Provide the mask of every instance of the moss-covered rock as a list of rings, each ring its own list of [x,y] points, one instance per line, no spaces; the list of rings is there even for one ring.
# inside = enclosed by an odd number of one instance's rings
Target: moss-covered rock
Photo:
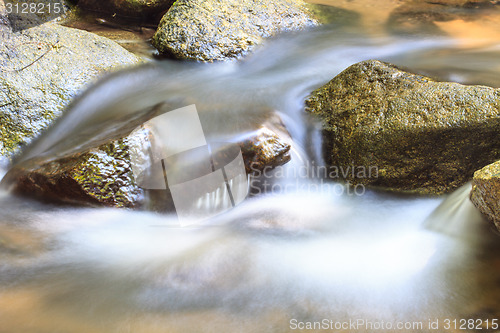
[[[314,91],[306,102],[308,111],[323,120],[324,156],[328,165],[337,167],[344,171],[353,169],[357,172],[346,172],[345,179],[352,182],[398,190],[437,194],[451,191],[471,179],[474,171],[500,158],[500,90],[482,86],[468,86],[447,82],[439,82],[427,77],[406,72],[393,65],[374,60],[354,64],[324,86]],[[372,172],[372,177],[367,177],[367,171],[370,167],[378,167],[378,173]]]
[[[470,199],[474,205],[478,208],[480,212],[493,222],[497,229],[500,231],[500,161],[497,161],[475,172],[472,182],[472,189],[470,195]]]
[[[18,32],[14,32],[6,19],[0,30],[2,41],[0,48],[0,157],[12,156],[24,145],[49,126],[55,118],[61,115],[64,109],[75,95],[104,72],[141,62],[139,58],[130,53],[111,40],[83,31],[64,27],[54,23],[48,23]],[[5,17],[0,11],[0,18]]]
[[[159,19],[164,12],[168,10],[175,0],[108,0],[104,1],[100,0],[79,0],[78,6],[85,9],[98,12],[102,12],[111,15],[115,15],[145,20],[157,17]]]
[[[144,154],[147,140],[148,133],[141,131],[134,131],[131,135],[85,152],[54,159],[49,162],[44,162],[34,159],[13,167],[2,180],[1,186],[19,195],[37,198],[46,201],[73,204],[135,208],[143,208],[158,209],[149,203],[146,205],[145,197],[159,194],[139,188],[136,182],[132,167],[131,154],[132,150],[135,155]],[[290,139],[286,137],[280,129],[277,133],[274,129],[263,126],[260,130],[253,132],[242,138],[238,143],[241,149],[246,168],[248,173],[268,167],[273,168],[286,163],[290,160],[290,145],[286,142]],[[161,196],[161,200],[171,200],[171,197]]]
[[[278,0],[274,1],[254,0],[177,0],[161,20],[157,31],[153,38],[153,44],[161,54],[174,56],[180,59],[189,59],[209,62],[241,57],[266,38],[277,34],[281,32],[300,29],[317,24],[305,4],[300,0]]]
[[[246,172],[249,174],[269,168],[273,168],[285,164],[291,160],[290,151],[291,146],[283,136],[266,127],[263,127],[258,130],[249,134],[244,141],[238,142],[242,151]]]
[[[393,33],[402,34],[428,33],[431,34],[444,34],[435,23],[459,19],[464,20],[477,20],[481,18],[478,12],[489,13],[487,11],[498,10],[497,2],[486,0],[429,0],[425,1],[417,0],[408,0],[392,12],[389,17],[387,24],[388,29]]]

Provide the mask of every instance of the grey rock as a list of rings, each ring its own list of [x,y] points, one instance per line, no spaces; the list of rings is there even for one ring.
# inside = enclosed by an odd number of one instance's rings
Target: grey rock
[[[153,38],[153,44],[161,54],[170,55],[180,59],[187,59],[210,62],[241,57],[262,42],[264,38],[273,36],[281,32],[301,29],[318,24],[302,0],[280,0],[274,1],[254,0],[177,0],[161,20],[158,29]]]
[[[497,161],[475,172],[472,182],[472,189],[470,195],[470,200],[478,209],[478,210],[492,222],[500,232],[500,161]]]
[[[18,31],[30,28],[51,21],[56,21],[67,16],[70,12],[73,6],[69,1],[63,0],[37,0],[29,1],[7,0],[3,0],[0,6],[0,10],[1,16],[5,18],[13,31]],[[6,8],[6,13],[5,11],[1,8]]]
[[[2,74],[0,78],[0,157],[10,157],[18,152],[22,146],[28,143],[43,131],[60,115],[71,100],[99,76],[112,70],[139,63],[141,59],[130,53],[111,40],[83,31],[61,26],[52,22],[18,32],[14,32],[5,19],[5,7],[0,5],[0,30],[2,41],[0,45],[0,70]]]

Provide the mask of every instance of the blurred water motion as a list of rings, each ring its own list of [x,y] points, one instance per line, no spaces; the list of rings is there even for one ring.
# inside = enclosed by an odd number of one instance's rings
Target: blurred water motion
[[[304,178],[285,193],[263,195],[248,199],[235,209],[217,217],[201,228],[174,228],[168,215],[108,209],[82,209],[51,206],[13,197],[3,192],[0,197],[0,332],[289,332],[291,318],[301,321],[362,319],[382,321],[423,321],[450,318],[492,319],[500,317],[500,242],[467,201],[467,186],[446,198],[419,198],[368,192],[361,196],[303,190],[301,185],[310,181]],[[64,118],[24,153],[19,160],[40,156],[47,159],[70,151],[79,150],[116,135],[132,122],[154,114],[154,107],[162,103],[176,107],[195,104],[212,132],[223,138],[242,135],[263,114],[279,109],[294,140],[292,161],[284,168],[296,168],[310,160],[319,160],[317,125],[302,113],[302,101],[309,91],[329,80],[346,67],[358,61],[376,58],[441,78],[500,87],[499,42],[493,36],[485,43],[466,43],[455,22],[443,23],[442,28],[450,31],[448,36],[393,37],[382,30],[368,31],[378,17],[375,11],[369,21],[367,9],[358,29],[342,29],[332,26],[271,40],[243,62],[206,65],[171,62],[141,67],[112,76],[76,101]],[[295,179],[278,179],[285,184]],[[384,6],[393,6],[395,2],[387,1]]]

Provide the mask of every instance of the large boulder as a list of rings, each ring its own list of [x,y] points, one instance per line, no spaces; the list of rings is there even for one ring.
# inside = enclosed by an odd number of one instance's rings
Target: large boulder
[[[161,18],[162,14],[166,12],[175,1],[176,0],[108,0],[104,1],[100,0],[79,0],[78,6],[87,10],[105,13],[114,16],[116,15],[126,17],[137,19],[145,20],[158,17],[158,21]]]
[[[21,146],[25,145],[45,129],[60,115],[73,97],[103,73],[141,62],[141,59],[130,53],[111,40],[83,31],[64,27],[54,23],[50,23],[17,32],[13,31],[5,17],[5,7],[0,2],[0,23],[2,42],[0,46],[0,104],[0,158],[8,158],[19,151]]]
[[[254,0],[177,0],[161,20],[157,31],[153,38],[153,45],[158,49],[160,53],[182,59],[189,59],[209,62],[241,57],[266,38],[282,32],[301,29],[318,24],[302,0],[278,0],[274,1]]]
[[[146,191],[137,185],[132,166],[131,157],[132,149],[136,155],[144,151],[147,134],[141,131],[135,131],[128,136],[119,140],[115,140],[84,152],[54,159],[47,162],[33,159],[12,168],[2,180],[2,187],[6,188],[16,194],[41,199],[45,201],[72,204],[117,207],[159,209],[147,201],[153,199],[155,205],[168,199],[161,192],[159,199],[157,191]],[[273,168],[286,163],[290,160],[290,139],[281,122],[273,124],[269,123],[243,137],[236,143],[240,146],[246,169],[248,174],[268,168]]]
[[[438,194],[451,191],[471,179],[474,171],[500,158],[500,140],[498,133],[500,126],[500,90],[482,86],[467,86],[455,83],[443,82],[402,70],[393,65],[374,60],[356,63],[345,70],[324,86],[314,91],[306,102],[307,110],[323,120],[324,158],[329,166],[334,167],[340,177],[356,183],[412,192]]]
[[[470,199],[474,205],[478,208],[480,212],[493,222],[497,229],[500,230],[500,161],[497,161],[475,172],[472,182],[472,189],[470,195]]]

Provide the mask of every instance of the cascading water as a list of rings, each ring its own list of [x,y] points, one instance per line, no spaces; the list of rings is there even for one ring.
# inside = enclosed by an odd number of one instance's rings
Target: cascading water
[[[68,208],[44,204],[0,193],[0,332],[288,332],[295,323],[327,319],[335,321],[401,322],[413,326],[402,331],[429,331],[429,321],[440,320],[442,332],[444,320],[468,318],[495,319],[500,315],[498,251],[499,242],[467,201],[468,186],[447,197],[423,198],[365,191],[362,195],[348,194],[347,188],[331,181],[315,188],[313,178],[289,176],[306,163],[321,163],[318,125],[303,113],[303,100],[309,91],[329,80],[352,63],[368,59],[380,59],[446,79],[458,79],[465,84],[482,82],[500,87],[499,49],[490,45],[470,48],[450,37],[409,39],[373,34],[369,36],[328,27],[285,36],[270,41],[242,62],[206,65],[165,62],[118,73],[92,88],[72,104],[66,115],[19,157],[18,162],[36,156],[45,159],[93,146],[112,137],[118,137],[162,103],[173,108],[194,104],[212,132],[223,138],[238,136],[251,129],[254,119],[278,110],[293,138],[293,159],[275,179],[276,190],[248,199],[234,209],[195,228],[172,228],[172,216],[115,209]],[[375,331],[362,325],[356,331]]]

